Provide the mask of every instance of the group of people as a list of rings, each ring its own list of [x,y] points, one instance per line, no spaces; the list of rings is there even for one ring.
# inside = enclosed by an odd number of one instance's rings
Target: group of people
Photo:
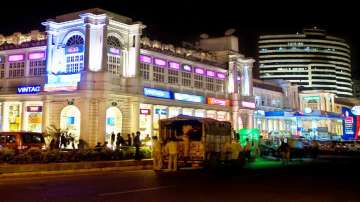
[[[135,146],[135,148],[138,144],[139,148],[141,145],[140,134],[139,130],[138,132],[130,134],[127,134],[127,139],[124,139],[124,138],[119,131],[116,136],[114,132],[111,133],[110,138],[110,144],[112,149],[118,149],[122,146]]]
[[[231,143],[226,143],[223,148],[221,156],[222,156],[221,159],[227,161],[229,160],[233,161],[244,160],[248,161],[248,162],[252,160],[252,157],[257,156],[260,154],[260,150],[257,143],[252,142],[254,143],[251,144],[249,139],[246,139],[246,143],[244,147],[242,147],[240,143],[237,139],[233,139]]]
[[[166,144],[164,148],[163,147],[161,140],[157,139],[159,138],[155,136],[153,138],[152,150],[153,158],[153,164],[154,170],[161,170],[163,167],[163,148],[168,157],[168,170],[171,171],[176,171],[177,169],[177,163],[178,149],[178,145],[175,139],[176,138],[170,138],[168,142]]]

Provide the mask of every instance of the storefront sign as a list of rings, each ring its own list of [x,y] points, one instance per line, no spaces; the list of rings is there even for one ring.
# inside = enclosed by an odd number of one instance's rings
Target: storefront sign
[[[41,90],[41,86],[39,85],[33,85],[31,86],[18,86],[17,89],[17,94],[36,94],[40,92]]]
[[[77,46],[67,47],[65,50],[65,54],[69,54],[80,53],[82,53],[84,48],[81,44],[81,46]]]
[[[23,61],[25,57],[24,58],[24,54],[17,54],[15,55],[9,55],[8,58],[9,63],[10,62]]]
[[[210,77],[214,77],[215,76],[215,72],[213,71],[207,70],[206,72],[206,76]]]
[[[284,111],[268,111],[270,112],[265,112],[265,116],[267,117],[274,116],[284,116]]]
[[[242,101],[242,106],[244,107],[251,108],[255,108],[255,103],[251,102]]]
[[[197,74],[204,75],[204,71],[205,73],[204,69],[200,68],[195,68],[195,73]]]
[[[27,106],[27,112],[42,112],[42,106]]]
[[[167,91],[158,89],[150,88],[144,88],[144,95],[146,96],[159,98],[170,99],[172,98],[171,93],[172,95],[171,91]]]
[[[167,109],[162,109],[159,108],[155,109],[155,114],[163,115],[167,115],[168,113]]]
[[[78,81],[79,83],[81,78],[80,72],[76,74],[59,75],[49,74],[48,75],[48,82],[49,83],[45,84],[44,91],[50,92],[53,91],[72,91],[77,90]]]
[[[140,114],[145,115],[150,115],[150,109],[140,109]]]
[[[121,54],[120,53],[120,49],[111,47],[110,49],[109,47],[109,53],[117,55]]]
[[[172,70],[173,69],[179,70],[180,68],[180,64],[175,62],[169,62],[169,66]]]
[[[357,118],[358,117],[353,114],[352,115],[351,109],[346,107],[342,107],[342,112],[345,117],[345,118],[343,121],[343,134],[342,138],[346,140],[352,140],[356,138],[358,134],[358,131],[356,131],[357,126],[358,122]]]
[[[225,79],[225,74],[223,73],[219,73],[218,71],[217,76],[217,78],[224,79]]]
[[[230,104],[230,100],[226,99],[220,99],[211,97],[207,97],[207,104],[216,105],[225,106],[229,106]]]
[[[174,96],[175,100],[184,101],[191,102],[202,103],[204,102],[204,98],[205,97],[201,96],[186,94],[178,93],[174,93]]]
[[[192,67],[190,66],[191,65],[183,64],[182,68],[184,71],[191,72],[192,71]]]
[[[305,100],[320,100],[320,96],[306,96],[302,98]]]
[[[351,112],[355,115],[360,115],[360,106],[354,106],[353,108],[352,106]]]
[[[144,55],[140,55],[140,61],[144,63],[151,64],[152,62],[152,58],[149,56]]]
[[[166,61],[158,58],[154,58],[154,64],[161,67],[166,67],[166,63],[168,63]]]
[[[45,52],[43,51],[39,52],[35,52],[29,53],[28,57],[29,59],[30,60],[35,60],[44,59],[45,57]]]

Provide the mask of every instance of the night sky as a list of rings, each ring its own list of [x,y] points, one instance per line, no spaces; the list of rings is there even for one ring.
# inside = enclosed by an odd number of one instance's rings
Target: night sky
[[[352,55],[353,77],[360,79],[359,59],[359,40],[360,34],[359,27],[359,10],[357,5],[351,1],[308,1],[301,1],[301,4],[296,1],[261,1],[251,0],[245,1],[239,0],[235,1],[217,0],[200,1],[192,0],[174,1],[170,0],[166,1],[114,0],[64,0],[60,1],[50,0],[20,2],[16,1],[9,1],[1,6],[0,19],[1,34],[7,35],[16,31],[27,32],[33,29],[44,30],[40,23],[45,20],[65,13],[97,7],[130,17],[135,21],[142,21],[147,27],[144,33],[152,39],[156,39],[168,43],[179,44],[183,41],[192,42],[198,40],[201,33],[206,33],[212,36],[223,36],[225,31],[230,28],[236,28],[235,34],[239,37],[241,52],[248,57],[256,57],[256,42],[259,35],[269,33],[295,33],[302,30],[303,26],[315,26],[325,29],[331,34],[346,39],[352,49]]]

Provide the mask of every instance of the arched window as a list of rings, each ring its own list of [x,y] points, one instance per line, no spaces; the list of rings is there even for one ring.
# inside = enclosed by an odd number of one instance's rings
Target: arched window
[[[74,139],[75,147],[76,149],[80,138],[80,121],[81,115],[80,111],[76,106],[70,105],[63,108],[60,114],[60,129],[64,130],[71,134],[71,135]],[[72,148],[72,145],[68,145],[65,147],[69,149]]]
[[[65,48],[66,58],[66,72],[69,73],[76,73],[82,71],[84,66],[84,40],[82,36],[78,35],[72,35],[66,42]]]
[[[119,75],[120,77],[122,70],[122,64],[121,55],[123,54],[122,51],[122,46],[120,40],[114,36],[108,36],[107,38],[108,56],[108,66],[107,71],[110,72],[115,75]]]

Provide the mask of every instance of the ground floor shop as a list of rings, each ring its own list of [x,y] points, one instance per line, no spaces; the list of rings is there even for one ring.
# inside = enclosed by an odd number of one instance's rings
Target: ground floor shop
[[[255,127],[263,131],[263,135],[267,138],[269,136],[299,136],[303,137],[307,139],[330,140],[337,140],[342,138],[343,132],[343,118],[341,114],[318,112],[303,113],[299,112],[290,112],[278,111],[264,112],[259,110],[254,112],[254,119]]]
[[[181,114],[198,117],[212,118],[222,121],[231,121],[236,120],[239,127],[252,127],[251,110],[242,109],[234,113],[227,99],[205,98],[212,101],[204,101],[200,103],[191,101],[198,101],[186,94],[181,94],[184,96],[177,99],[189,99],[190,101],[186,101],[163,99],[145,96],[133,96],[112,94],[96,93],[84,91],[85,92],[53,93],[43,93],[28,95],[0,95],[0,131],[22,131],[47,132],[48,127],[54,127],[70,133],[74,136],[76,148],[80,139],[84,140],[91,146],[107,141],[110,145],[112,142],[111,133],[121,133],[125,140],[128,134],[134,133],[140,130],[142,139],[148,135],[153,136],[159,134],[158,120],[174,117]]]

